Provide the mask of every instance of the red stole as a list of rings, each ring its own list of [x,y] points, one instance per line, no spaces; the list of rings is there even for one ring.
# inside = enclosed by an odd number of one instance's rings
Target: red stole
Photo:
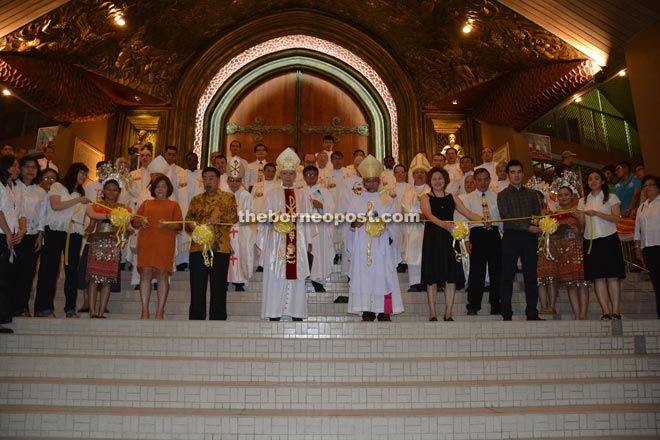
[[[286,234],[286,251],[285,274],[285,278],[288,280],[297,280],[297,231],[295,217],[297,209],[295,191],[293,188],[285,188],[284,190],[285,212],[291,216],[291,221],[293,225],[293,230]]]

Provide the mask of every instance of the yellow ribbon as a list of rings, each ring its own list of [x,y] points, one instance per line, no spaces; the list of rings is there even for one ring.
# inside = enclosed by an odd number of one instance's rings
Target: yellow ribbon
[[[367,232],[370,237],[369,242],[367,246],[367,265],[370,267],[373,263],[371,255],[371,247],[373,239],[381,236],[385,232],[386,228],[386,224],[382,220],[382,219],[373,215],[375,209],[374,205],[370,200],[367,205],[368,210],[366,214],[368,218],[365,228],[365,232]]]
[[[556,232],[558,227],[558,221],[550,216],[546,216],[539,221],[539,227],[542,231],[542,235],[539,239],[538,253],[543,253],[549,260],[553,261],[555,260],[550,251],[550,235]]]
[[[120,246],[120,245],[125,239],[127,227],[128,222],[131,220],[131,213],[125,207],[121,206],[113,208],[97,201],[96,200],[93,204],[100,207],[110,210],[109,220],[112,225],[117,228],[116,236],[117,240],[116,247]]]
[[[587,253],[589,256],[591,253],[593,241],[593,216],[590,216],[589,219],[589,226],[590,230],[589,245]]]
[[[458,220],[454,222],[455,226],[451,233],[453,239],[452,248],[454,248],[455,255],[456,261],[459,262],[461,261],[463,256],[467,255],[467,248],[465,242],[466,239],[469,235],[469,230],[468,221]],[[460,253],[455,250],[455,246],[457,242],[459,243]]]
[[[214,256],[212,249],[212,247],[215,241],[215,234],[212,227],[206,224],[196,226],[192,233],[192,240],[197,244],[201,244],[203,247],[202,253],[205,266],[210,268],[213,264]]]

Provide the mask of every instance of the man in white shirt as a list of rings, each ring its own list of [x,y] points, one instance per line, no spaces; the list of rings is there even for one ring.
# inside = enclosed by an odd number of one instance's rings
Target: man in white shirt
[[[253,212],[257,214],[266,212],[266,196],[273,189],[281,187],[281,181],[275,179],[277,172],[276,164],[271,163],[267,163],[264,167],[263,171],[265,180],[255,183],[251,190],[252,200],[252,206]],[[256,257],[258,262],[258,266],[255,272],[263,272],[264,255],[260,250],[264,247],[268,232],[269,226],[263,223],[253,225],[253,231],[256,235]]]
[[[135,211],[137,210],[137,201],[141,194],[147,188],[151,181],[151,174],[147,168],[151,163],[153,159],[153,150],[150,145],[141,148],[139,155],[140,168],[131,172],[130,174],[132,182],[128,189],[132,199],[132,204],[131,208]]]
[[[392,155],[387,155],[383,160],[384,169],[381,175],[381,183],[383,187],[388,188],[393,188],[396,182],[394,175],[393,169],[395,165],[395,161]]]
[[[333,166],[329,165],[330,161],[330,157],[326,153],[322,151],[315,155],[316,159],[316,165],[319,171],[319,175],[318,184],[325,188],[326,186],[326,182],[328,178],[332,172],[332,167]]]
[[[508,187],[510,183],[506,171],[506,162],[498,162],[495,167],[496,181],[491,180],[491,184],[490,189],[497,193],[501,192],[504,189]]]
[[[242,144],[237,140],[231,141],[229,146],[230,154],[227,160],[231,158],[235,157],[239,159],[242,165],[244,170],[248,170],[248,162],[240,156],[242,148]],[[245,176],[243,178],[243,184],[246,185]]]
[[[334,254],[333,241],[332,237],[333,229],[332,225],[328,223],[317,223],[317,230],[319,232],[311,237],[312,251],[308,253],[308,258],[310,265],[310,277],[314,288],[316,292],[325,292],[324,281],[331,275]],[[323,215],[326,214],[334,214],[334,199],[328,190],[318,184],[318,169],[314,166],[308,165],[303,170],[304,178],[306,185],[304,189],[312,205],[312,213]]]
[[[493,150],[491,146],[486,146],[482,148],[482,153],[481,157],[483,162],[476,168],[484,168],[488,170],[491,178],[491,184],[496,183],[498,179],[496,173],[496,169],[497,163],[493,162]]]
[[[304,168],[309,167],[307,166],[312,166],[316,167],[316,158],[315,154],[311,153],[306,153],[303,158],[302,162],[296,171],[296,178],[294,184],[294,189],[305,189],[306,185],[303,173]]]
[[[39,166],[42,171],[47,168],[49,168],[59,172],[59,170],[55,163],[53,162],[54,158],[55,151],[53,146],[46,146],[44,149],[44,157],[38,159]]]
[[[323,152],[329,157],[327,158],[331,158],[335,144],[335,142],[333,136],[329,135],[325,135],[322,139],[322,152]]]
[[[404,256],[404,260],[408,267],[409,291],[418,292],[426,291],[426,287],[420,284],[421,280],[422,247],[424,232],[424,223],[407,223],[404,227],[404,232],[406,236],[406,242]],[[421,197],[430,191],[430,187],[426,183],[427,177],[427,173],[430,169],[430,165],[424,155],[420,153],[414,157],[410,167],[413,173],[413,184],[404,194],[401,201],[402,211],[405,214],[419,214],[421,219],[423,216],[421,210]]]
[[[359,165],[365,157],[365,154],[363,150],[359,149],[358,149],[353,152],[353,163],[350,165],[346,167],[349,172],[354,175],[358,175],[357,169]]]
[[[407,265],[404,259],[406,242],[405,225],[403,224],[391,222],[389,226],[393,240],[393,244],[398,250],[401,261],[397,267],[397,272],[402,273],[407,272]],[[393,169],[395,180],[394,190],[396,195],[395,200],[395,212],[402,212],[401,202],[404,194],[412,187],[407,181],[407,171],[404,165],[400,164],[396,164]]]
[[[213,159],[212,166],[218,169],[221,175],[220,178],[220,190],[224,191],[229,192],[229,188],[227,182],[227,157],[221,154],[217,155]]]
[[[268,148],[265,144],[259,143],[253,149],[256,159],[256,160],[248,164],[245,179],[246,188],[251,189],[254,184],[264,179],[263,172],[263,167],[267,164]]]
[[[474,167],[473,164],[473,160],[471,156],[466,155],[461,158],[459,162],[460,169],[461,175],[461,179],[459,183],[458,195],[465,194],[467,193],[465,186],[465,181],[467,176],[472,176]]]
[[[487,268],[490,280],[490,291],[489,295],[490,313],[495,316],[500,313],[499,301],[502,249],[500,232],[502,223],[475,223],[470,225],[470,235],[468,241],[468,247],[471,251],[470,256],[470,269],[467,288],[468,298],[466,306],[468,315],[476,315],[481,308],[481,302],[483,297]],[[484,219],[497,220],[501,219],[497,203],[497,195],[489,189],[490,183],[490,174],[486,168],[478,168],[473,175],[477,190],[460,197],[467,209],[477,214],[481,214]]]
[[[447,192],[457,195],[459,190],[462,173],[460,167],[458,160],[457,150],[454,147],[450,147],[445,149],[445,156],[448,162],[444,165],[444,169],[448,172],[450,180],[449,184],[447,187]]]

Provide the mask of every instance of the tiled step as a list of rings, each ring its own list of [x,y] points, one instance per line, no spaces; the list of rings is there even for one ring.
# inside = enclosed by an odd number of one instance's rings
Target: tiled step
[[[37,354],[0,354],[1,376],[14,378],[27,377],[79,379],[83,378],[104,379],[199,381],[244,382],[294,382],[311,384],[397,382],[402,385],[412,382],[420,381],[527,380],[536,380],[644,378],[660,376],[660,357],[656,355],[621,355],[613,354],[599,355],[551,356],[547,355],[529,356],[510,355],[495,357],[451,357],[447,356],[429,357],[363,359],[332,358],[312,359],[285,359],[224,357],[219,353],[202,357],[123,355]]]
[[[580,405],[660,404],[660,377],[599,379],[586,378],[567,380],[477,380],[444,382],[432,381],[410,382],[333,383],[313,384],[297,382],[236,382],[204,381],[108,379],[78,378],[74,379],[21,377],[17,378],[0,378],[0,405],[38,405],[79,407],[100,406],[106,408],[124,407],[128,402],[132,408],[149,408],[277,410],[360,410],[454,409]]]
[[[189,439],[193,440],[232,439],[291,439],[295,440],[356,438],[361,439],[411,440],[446,439],[558,438],[630,436],[658,436],[660,405],[571,405],[556,407],[401,410],[296,410],[154,409],[78,407],[0,406],[0,429],[5,436],[14,437],[32,436],[70,438],[72,433],[77,437],[89,438],[93,437],[123,439]]]

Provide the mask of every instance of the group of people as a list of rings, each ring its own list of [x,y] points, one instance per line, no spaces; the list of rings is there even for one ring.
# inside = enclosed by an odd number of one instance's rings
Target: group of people
[[[133,266],[132,284],[139,287],[142,303],[141,319],[149,319],[150,292],[157,291],[156,319],[164,319],[170,274],[175,270],[190,270],[190,319],[227,319],[226,295],[229,284],[237,291],[244,290],[254,271],[263,271],[262,319],[307,319],[306,279],[321,293],[335,263],[350,282],[349,298],[336,298],[365,321],[390,321],[391,315],[404,312],[397,272],[407,272],[410,291],[426,291],[431,322],[439,319],[435,308],[437,289],[444,289],[446,307],[442,320],[452,321],[455,292],[467,285],[467,314],[478,315],[486,289],[491,313],[511,321],[513,282],[520,262],[524,278],[527,320],[539,320],[539,288],[542,313],[555,313],[558,285],[564,284],[576,319],[587,319],[589,286],[592,282],[605,319],[620,319],[620,280],[626,276],[616,225],[622,214],[621,199],[611,192],[605,174],[594,170],[587,175],[582,198],[578,187],[562,173],[552,184],[553,207],[547,203],[549,196],[524,185],[523,164],[516,160],[495,164],[490,146],[482,149],[482,164],[475,168],[473,157],[459,155],[460,147],[451,145],[428,160],[424,153],[414,157],[408,169],[389,155],[382,162],[358,149],[353,153],[353,163],[345,167],[342,151],[335,151],[332,135],[323,137],[321,152],[300,156],[288,147],[273,161],[268,161],[268,147],[260,143],[253,148],[256,160],[249,163],[241,157],[241,142],[230,142],[230,155],[212,154],[209,166],[199,170],[196,153],[187,153],[185,169],[176,164],[178,149],[170,145],[155,159],[150,144],[138,151],[139,167],[131,172],[129,158],[97,164],[98,181],[86,184],[89,170],[83,163],[73,163],[64,175],[34,156],[0,156],[0,219],[3,290],[0,323],[10,322],[12,316],[30,316],[29,299],[38,267],[33,316],[54,316],[54,301],[61,260],[64,256],[64,313],[71,319],[83,312],[94,318],[104,318],[111,292],[120,290],[120,266],[127,261]],[[658,297],[659,216],[657,179],[648,175],[640,182],[643,195],[639,209],[625,208],[636,213],[635,241],[639,256],[647,262]],[[551,214],[559,224],[545,253],[538,253],[540,230],[538,219]],[[361,215],[349,223],[315,223],[299,221],[301,214],[346,214]],[[287,218],[260,223],[239,221],[239,215],[248,213],[288,214]],[[415,214],[418,221],[399,223],[385,222],[385,217],[394,213]],[[452,235],[459,219],[469,223],[469,235],[458,240]],[[78,289],[85,291],[82,308],[76,310]],[[118,207],[130,213],[123,223],[117,219]],[[206,292],[210,284],[210,303],[207,308]],[[197,238],[204,231],[211,235],[204,240]]]

